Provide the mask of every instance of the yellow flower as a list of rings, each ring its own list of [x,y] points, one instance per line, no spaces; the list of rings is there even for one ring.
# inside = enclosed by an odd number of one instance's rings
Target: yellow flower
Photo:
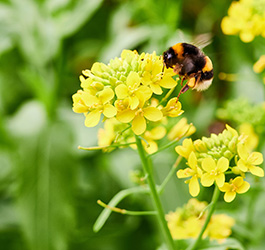
[[[83,90],[93,95],[96,95],[96,93],[104,89],[104,84],[100,82],[96,81],[98,82],[93,81],[89,76],[88,78],[89,73],[88,70],[84,70],[81,72],[84,74],[79,76],[79,77],[81,84],[81,88],[82,86]],[[87,76],[87,78],[83,77],[86,76]]]
[[[189,136],[196,132],[196,128],[191,124],[188,124],[187,122],[187,118],[183,118],[169,131],[168,136],[169,140],[172,140],[179,139],[184,136]]]
[[[141,79],[137,72],[130,72],[126,80],[126,84],[120,84],[115,88],[115,92],[116,94],[118,99],[123,99],[128,98],[130,107],[130,109],[134,110],[135,109],[139,106],[140,102],[144,102],[148,100],[152,96],[152,92],[150,88],[146,86],[140,85],[141,81]]]
[[[98,145],[101,146],[108,146],[112,144],[117,136],[117,131],[120,131],[126,127],[126,125],[122,123],[121,123],[115,118],[111,118],[107,120],[106,120],[104,124],[104,128],[99,128],[98,133]],[[116,148],[112,147],[114,148],[103,149],[103,151],[108,151],[108,152],[113,150]],[[124,142],[124,138],[123,136],[120,136],[119,139],[119,143],[121,143],[122,139]]]
[[[254,149],[258,146],[259,138],[257,134],[255,132],[253,126],[249,123],[244,123],[239,126],[239,130],[240,134],[242,134],[246,135],[246,137],[244,143],[250,151]]]
[[[192,198],[182,207],[177,208],[175,212],[171,212],[166,214],[166,218],[170,232],[174,240],[175,239],[179,239],[196,238],[199,234],[205,221],[207,212],[201,216],[201,214],[208,204],[205,202],[201,202],[196,199]],[[218,214],[212,216],[206,230],[203,235],[203,238],[208,237],[212,240],[213,239],[217,240],[220,242],[227,238],[232,233],[231,228],[235,223],[235,220],[229,216],[224,214]]]
[[[144,72],[142,77],[142,81],[144,85],[148,85],[155,94],[160,95],[164,92],[163,91],[161,87],[169,89],[173,88],[177,85],[177,81],[176,81],[171,77],[175,74],[172,69],[164,69],[164,73],[163,71],[163,67],[164,67],[162,59],[158,60],[153,63],[152,60],[149,60],[149,64],[147,64],[145,68],[149,70]]]
[[[77,113],[85,113],[86,118],[85,121],[85,125],[88,127],[93,127],[97,125],[99,123],[102,112],[105,117],[110,118],[115,116],[117,112],[116,108],[111,104],[109,102],[113,99],[114,95],[113,89],[109,88],[105,88],[105,89],[99,92],[98,92],[97,96],[94,96],[87,92],[82,91],[78,91],[73,97],[74,104],[73,105],[73,111]]]
[[[176,146],[175,149],[177,153],[187,159],[188,159],[189,156],[192,151],[195,151],[192,140],[189,138],[188,138],[183,141],[182,146]]]
[[[179,116],[185,111],[181,110],[181,103],[178,101],[177,103],[177,97],[173,97],[175,98],[170,99],[167,104],[166,107],[162,108],[162,110],[160,111],[162,111],[164,116],[175,117]]]
[[[203,221],[199,220],[197,216],[190,216],[187,218],[182,218],[181,210],[176,210],[176,212],[170,212],[170,213],[166,215],[166,219],[168,222],[168,226],[173,239],[181,239],[196,238],[198,235],[200,231],[203,224]]]
[[[149,131],[146,131],[143,136],[143,138],[147,141],[142,140],[143,145],[147,153],[151,154],[157,151],[158,149],[157,143],[155,141],[162,139],[166,134],[166,130],[165,127],[161,126],[157,126]]]
[[[224,185],[219,189],[223,192],[225,192],[224,199],[227,202],[231,202],[235,199],[236,195],[236,193],[240,194],[244,193],[248,191],[250,187],[250,185],[248,182],[244,181],[242,177],[237,177],[233,180],[229,180],[231,181],[228,183],[224,183]]]
[[[215,214],[217,215],[212,215],[211,219],[207,227],[207,229],[208,235],[210,239],[214,239],[218,241],[220,243],[225,239],[231,235],[232,231],[231,229],[234,224],[235,224],[235,220],[231,217],[225,214]]]
[[[228,169],[229,165],[229,160],[223,157],[222,157],[217,161],[217,165],[215,161],[215,160],[209,157],[202,160],[202,168],[207,172],[202,175],[201,182],[203,186],[207,187],[211,186],[214,182],[215,181],[219,188],[223,186],[225,181],[225,177],[224,172]]]
[[[198,195],[200,191],[200,187],[199,185],[198,178],[200,178],[202,174],[202,170],[198,167],[197,163],[197,159],[195,153],[193,152],[191,152],[188,159],[188,165],[191,167],[189,168],[178,170],[177,175],[178,178],[185,178],[190,177],[192,178],[185,182],[188,182],[189,184],[189,190],[190,194],[194,197]]]
[[[136,110],[131,110],[130,108],[126,108],[123,110],[118,112],[116,116],[117,120],[118,120],[123,123],[128,123],[132,122],[132,128],[133,132],[137,135],[143,134],[145,132],[146,128],[146,119],[155,122],[161,120],[163,116],[162,112],[158,109],[154,107],[147,107],[143,108],[143,103],[140,103],[138,108],[134,109]]]
[[[254,175],[261,177],[265,176],[264,175],[264,171],[262,168],[255,166],[262,164],[263,160],[263,155],[259,152],[252,152],[250,155],[248,152],[246,145],[239,143],[237,146],[237,150],[240,158],[237,163],[238,168],[242,171],[245,172],[249,171]]]
[[[264,1],[252,1],[241,0],[237,1],[233,1],[228,11],[228,16],[224,17],[221,23],[221,27],[224,33],[228,35],[239,34],[240,39],[244,42],[251,42],[256,36],[260,35],[265,37],[265,31],[264,33],[265,23],[265,6]]]

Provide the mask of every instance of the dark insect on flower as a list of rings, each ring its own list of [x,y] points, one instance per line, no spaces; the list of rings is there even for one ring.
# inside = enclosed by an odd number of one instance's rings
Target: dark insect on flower
[[[198,91],[202,91],[207,89],[211,85],[213,78],[213,66],[211,61],[209,57],[205,55],[199,48],[191,44],[185,43],[178,43],[173,46],[163,53],[163,57],[164,63],[167,68],[173,68],[174,72],[182,78],[181,82],[181,86],[185,80],[187,80],[186,84],[182,88],[179,93],[178,97],[179,99],[180,94],[186,92],[189,88],[194,89]]]

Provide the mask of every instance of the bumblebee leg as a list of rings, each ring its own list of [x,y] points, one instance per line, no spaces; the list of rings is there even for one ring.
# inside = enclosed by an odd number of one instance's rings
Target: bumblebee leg
[[[177,97],[177,101],[176,101],[177,103],[181,94],[186,92],[190,87],[189,86],[187,82],[182,88],[179,93]]]
[[[201,79],[201,74],[199,74],[196,80],[195,86],[198,84]]]

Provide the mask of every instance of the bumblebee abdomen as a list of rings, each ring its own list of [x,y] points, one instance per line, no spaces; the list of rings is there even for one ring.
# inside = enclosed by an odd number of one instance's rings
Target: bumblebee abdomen
[[[213,78],[214,74],[213,73],[213,68],[212,70],[203,72],[201,74],[201,80],[209,80]]]

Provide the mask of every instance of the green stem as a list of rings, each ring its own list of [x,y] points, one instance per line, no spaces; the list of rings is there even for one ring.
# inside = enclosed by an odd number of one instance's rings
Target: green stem
[[[151,196],[157,212],[157,216],[161,229],[163,232],[168,248],[168,250],[175,250],[174,243],[173,239],[167,225],[167,223],[165,219],[165,215],[162,206],[156,187],[155,182],[153,176],[152,170],[150,166],[149,160],[151,160],[146,157],[146,153],[144,149],[141,141],[139,137],[135,135],[138,152],[141,159],[142,164],[144,171],[147,175],[147,180],[150,188]]]
[[[175,173],[177,168],[183,157],[181,156],[179,156],[176,161],[172,167],[170,171],[162,183],[159,187],[159,194],[160,194],[164,191],[165,187],[171,178]]]
[[[159,104],[159,105],[166,101],[174,91],[176,87],[176,86],[172,88],[167,92],[168,93],[164,96],[166,97],[163,97]]]
[[[146,156],[148,157],[148,158],[153,156],[162,151],[172,146],[173,145],[175,145],[180,141],[177,139],[163,146],[153,153]]]
[[[95,150],[99,150],[118,147],[122,147],[132,145],[137,143],[134,142],[129,142],[129,143],[113,144],[106,146],[102,146],[86,147],[78,146],[78,149],[86,150],[91,151]]]
[[[189,132],[190,128],[194,125],[191,123],[185,132],[181,135],[172,141],[158,149],[157,151],[151,154],[147,155],[148,158],[153,156],[162,151],[172,146],[173,145],[174,145]]]
[[[212,199],[211,203],[209,205],[209,211],[206,218],[205,222],[200,232],[200,233],[197,238],[186,250],[195,250],[200,242],[202,238],[203,234],[205,231],[209,223],[216,206],[216,204],[218,200],[220,192],[220,191],[217,185],[216,184]]]
[[[112,207],[106,204],[100,200],[98,200],[97,203],[101,206],[110,210],[117,213],[123,214],[136,216],[147,215],[156,215],[157,213],[157,211],[133,211],[119,208],[115,207]]]

